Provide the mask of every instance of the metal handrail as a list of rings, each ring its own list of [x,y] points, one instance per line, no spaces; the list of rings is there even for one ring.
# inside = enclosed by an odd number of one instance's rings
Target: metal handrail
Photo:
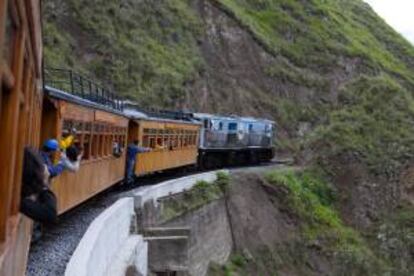
[[[132,109],[144,113],[150,117],[162,118],[176,120],[190,121],[194,119],[193,115],[194,114],[190,112],[180,111],[166,110],[162,109],[147,107],[143,107],[139,105],[136,103],[131,102],[128,102],[124,103],[124,108],[127,109]]]
[[[63,91],[86,100],[94,102],[116,110],[123,111],[124,107],[124,100],[113,92],[94,81],[80,74],[68,69],[52,68],[44,68],[44,83],[49,86]]]

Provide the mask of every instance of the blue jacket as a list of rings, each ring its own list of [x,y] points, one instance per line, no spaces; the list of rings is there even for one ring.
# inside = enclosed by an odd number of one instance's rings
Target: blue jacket
[[[55,177],[59,175],[63,172],[65,168],[63,164],[64,163],[59,162],[57,165],[53,165],[52,161],[46,153],[42,151],[40,153],[44,162],[48,169],[51,178]]]
[[[129,144],[127,147],[127,161],[131,162],[135,162],[136,161],[136,157],[138,153],[147,152],[150,150],[144,147],[141,147],[134,144]]]

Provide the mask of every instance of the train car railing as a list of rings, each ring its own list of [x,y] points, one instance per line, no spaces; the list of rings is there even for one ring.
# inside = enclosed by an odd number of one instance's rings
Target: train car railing
[[[193,113],[190,112],[180,111],[165,110],[161,109],[147,107],[143,107],[139,105],[136,103],[128,101],[128,102],[124,103],[124,108],[126,108],[139,111],[140,112],[144,113],[150,117],[161,118],[166,119],[177,120],[188,121],[192,121],[194,120]]]
[[[55,68],[44,68],[44,81],[45,85],[52,87],[81,98],[116,110],[123,111],[124,107],[124,100],[119,96],[108,89],[84,76],[73,71],[72,70]]]

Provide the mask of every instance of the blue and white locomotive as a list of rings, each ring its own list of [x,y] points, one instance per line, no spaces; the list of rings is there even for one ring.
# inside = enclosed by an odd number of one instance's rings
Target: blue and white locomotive
[[[198,113],[194,113],[193,118],[201,122],[203,126],[200,134],[199,153],[199,165],[208,169],[230,165],[240,165],[270,161],[274,156],[274,150],[275,124],[273,121],[248,117],[228,116],[228,117],[209,114]]]

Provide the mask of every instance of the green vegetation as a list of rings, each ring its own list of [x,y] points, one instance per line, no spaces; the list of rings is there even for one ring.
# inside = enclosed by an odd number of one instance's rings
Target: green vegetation
[[[376,174],[390,175],[398,170],[408,160],[413,157],[414,151],[414,102],[413,95],[389,77],[383,76],[375,78],[361,77],[343,88],[340,98],[341,107],[331,113],[328,122],[318,127],[309,139],[306,145],[316,148],[319,158],[328,159],[343,153],[352,152],[362,163],[366,164]],[[329,163],[324,165],[329,168]]]
[[[161,221],[168,221],[172,219],[180,216],[192,210],[195,210],[215,200],[222,198],[229,182],[229,175],[223,172],[217,173],[217,178],[214,183],[210,183],[203,181],[197,182],[195,186],[191,190],[184,192],[183,196],[174,197],[174,196],[162,201],[162,206]]]
[[[404,275],[412,275],[414,268],[414,263],[412,262],[412,258],[414,251],[414,206],[406,203],[400,206],[392,213],[388,215],[382,220],[375,225],[373,230],[370,235],[371,240],[375,241],[375,246],[379,248],[378,253],[384,258],[391,260],[394,268],[395,274]]]
[[[289,209],[293,211],[298,218],[300,222],[303,239],[309,246],[316,245],[327,254],[334,256],[335,261],[339,263],[346,263],[348,271],[354,271],[361,275],[377,275],[385,273],[390,270],[388,261],[379,257],[375,253],[369,246],[366,240],[355,230],[345,225],[341,219],[333,204],[334,200],[334,193],[331,187],[316,172],[308,171],[298,173],[288,170],[283,171],[277,171],[269,173],[266,178],[269,182],[282,188],[286,191],[285,203]]]
[[[305,1],[281,0],[277,1],[271,0],[252,1],[240,0],[215,0],[222,8],[239,21],[270,52],[277,57],[283,57],[278,64],[268,64],[267,73],[281,83],[288,83],[307,88],[312,96],[304,96],[299,100],[294,97],[279,98],[274,100],[273,104],[264,104],[264,108],[274,109],[278,124],[290,133],[295,133],[299,122],[310,122],[315,126],[322,125],[327,128],[332,128],[344,113],[351,113],[346,122],[348,128],[367,129],[358,135],[360,139],[351,141],[342,133],[335,133],[337,139],[329,143],[339,142],[336,146],[344,148],[344,144],[361,149],[374,140],[380,141],[384,138],[380,132],[387,132],[388,123],[393,122],[393,128],[399,128],[399,132],[407,130],[406,126],[392,121],[395,116],[400,118],[412,103],[409,94],[414,91],[414,47],[380,19],[366,4],[359,0],[342,1],[336,0],[329,1],[319,0]],[[371,122],[367,121],[365,116],[360,117],[356,110],[366,109],[366,103],[370,101],[381,104],[375,108],[389,118],[382,118],[382,123],[377,126],[378,131],[371,133]],[[332,101],[332,92],[337,90],[340,97],[344,92],[347,97],[355,97],[351,111],[345,102]],[[409,100],[404,110],[395,115],[391,107],[385,108],[388,103],[386,99],[391,97],[395,103]],[[374,159],[381,164],[387,153],[381,158],[376,158],[383,153],[367,152],[367,159],[371,166]],[[297,149],[298,146],[285,142],[280,144],[281,148]],[[344,79],[339,83],[332,83],[332,80],[339,77]],[[361,115],[370,115],[369,110],[364,110]],[[341,137],[349,140],[341,142]],[[366,133],[371,137],[365,140]],[[365,103],[358,102],[360,97]],[[329,126],[324,125],[329,119]],[[262,102],[272,103],[266,99]],[[292,140],[293,144],[301,142]]]
[[[208,275],[211,276],[225,276],[240,275],[244,275],[243,270],[247,262],[247,261],[244,256],[237,254],[233,254],[230,258],[229,262],[226,264],[222,266],[215,264],[211,264],[209,268]]]
[[[192,82],[203,67],[203,62],[199,55],[199,50],[197,46],[197,38],[201,32],[201,23],[195,13],[190,7],[190,1],[174,0],[162,2],[154,1],[125,1],[119,2],[99,0],[92,1],[80,0],[74,0],[65,2],[50,0],[44,3],[45,22],[44,26],[45,62],[48,67],[72,68],[90,75],[113,86],[115,90],[126,96],[137,99],[144,104],[167,106],[171,107],[182,101],[187,83]]]
[[[414,48],[391,28],[372,12],[368,5],[359,0],[342,1],[338,0],[329,1],[317,0],[302,2],[291,0],[263,0],[259,1],[231,0],[216,0],[225,7],[256,35],[257,39],[266,44],[274,53],[283,55],[294,64],[302,68],[319,68],[323,66],[327,69],[343,65],[340,57],[358,57],[363,59],[369,69],[374,70],[380,68],[391,74],[397,74],[402,78],[414,83],[414,78],[411,73],[414,68]],[[295,70],[290,70],[289,74],[296,74]],[[301,76],[296,76],[302,81]]]

